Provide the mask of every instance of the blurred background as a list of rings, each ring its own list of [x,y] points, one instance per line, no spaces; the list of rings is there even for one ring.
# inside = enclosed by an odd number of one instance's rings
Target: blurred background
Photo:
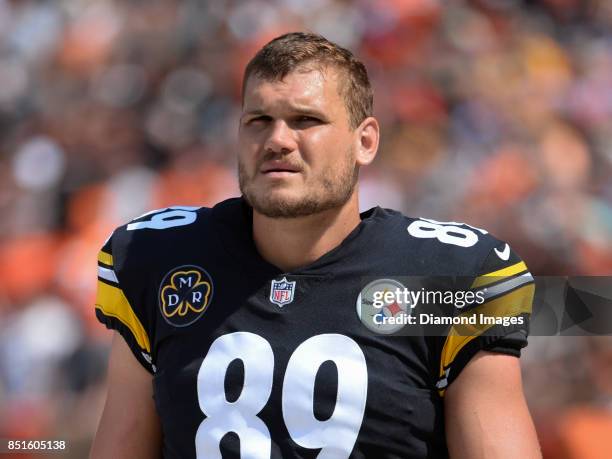
[[[284,0],[225,1],[179,0],[0,0],[0,327],[0,438],[60,438],[71,443],[66,457],[85,458],[105,399],[104,376],[110,333],[95,321],[96,254],[106,237],[117,226],[150,209],[172,205],[209,205],[238,193],[234,144],[240,110],[240,85],[244,65],[259,47],[275,36],[291,30],[313,30],[353,50],[366,63],[375,91],[375,112],[383,127],[381,151],[374,165],[362,170],[361,196],[363,209],[379,204],[433,219],[467,221],[509,241],[537,275],[610,275],[612,271],[612,2],[608,0]],[[534,337],[522,360],[526,391],[546,458],[612,458],[612,343],[609,338]]]

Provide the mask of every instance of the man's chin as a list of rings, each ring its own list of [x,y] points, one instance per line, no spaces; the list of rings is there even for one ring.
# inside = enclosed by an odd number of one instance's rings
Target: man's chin
[[[281,192],[271,192],[264,194],[256,194],[243,191],[244,196],[247,201],[256,212],[270,218],[296,218],[311,215],[320,212],[321,203],[316,200]]]
[[[331,183],[324,183],[320,188],[314,187],[280,186],[276,187],[258,187],[241,183],[241,190],[246,200],[256,212],[270,218],[295,218],[309,216],[343,206],[349,200],[355,189],[354,183],[347,180],[344,187],[334,188]]]

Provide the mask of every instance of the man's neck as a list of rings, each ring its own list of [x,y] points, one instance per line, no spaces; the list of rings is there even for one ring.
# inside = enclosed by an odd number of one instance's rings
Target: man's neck
[[[358,225],[360,220],[356,191],[346,204],[340,207],[309,216],[294,218],[269,218],[253,210],[253,237],[257,248],[262,257],[267,261],[286,272],[308,265],[339,245]]]

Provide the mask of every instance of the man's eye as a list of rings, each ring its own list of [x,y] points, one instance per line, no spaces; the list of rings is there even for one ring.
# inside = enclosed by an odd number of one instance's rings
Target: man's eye
[[[298,118],[297,117],[297,121],[301,123],[317,123],[321,121],[317,118],[312,116],[310,116],[305,115]]]
[[[271,121],[271,117],[263,115],[252,118],[250,118],[247,122],[247,124],[267,122]]]

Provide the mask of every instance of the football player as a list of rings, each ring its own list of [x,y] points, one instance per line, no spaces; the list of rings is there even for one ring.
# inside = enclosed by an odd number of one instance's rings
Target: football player
[[[373,97],[365,67],[348,51],[315,34],[291,33],[272,40],[259,51],[246,67],[243,84],[243,108],[239,129],[239,179],[242,195],[209,208],[173,207],[150,212],[115,230],[99,254],[96,317],[115,332],[110,356],[107,399],[92,450],[93,458],[366,458],[535,458],[540,456],[536,434],[523,396],[518,355],[526,343],[527,327],[534,287],[526,266],[508,246],[485,231],[459,223],[406,217],[396,211],[374,208],[360,215],[357,194],[359,168],[373,162],[379,143],[379,124],[372,114]],[[468,280],[467,289],[481,295],[482,302],[468,306],[456,304],[447,309],[449,316],[461,317],[469,311],[488,317],[512,317],[512,323],[490,324],[465,333],[451,323],[439,334],[409,333],[377,326],[385,318],[409,311],[395,302],[372,316],[363,311],[377,291],[391,292],[412,277],[435,279],[441,276]]]

